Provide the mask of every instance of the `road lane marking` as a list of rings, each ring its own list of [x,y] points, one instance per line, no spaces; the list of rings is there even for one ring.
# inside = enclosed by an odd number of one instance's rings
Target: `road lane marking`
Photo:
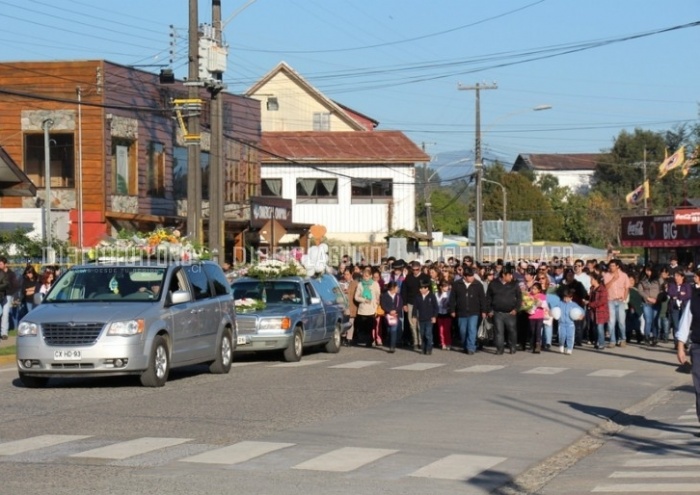
[[[485,373],[487,372],[499,370],[506,367],[502,365],[475,365],[469,367],[455,370],[455,372],[481,373]]]
[[[567,370],[568,368],[544,367],[537,367],[523,372],[521,373],[526,374],[533,374],[552,375],[560,373]]]
[[[292,467],[295,469],[319,471],[346,472],[352,471],[377,460],[397,452],[398,450],[349,447],[344,447],[316,457]]]
[[[390,369],[397,370],[420,371],[423,371],[439,367],[444,366],[444,364],[434,363],[414,363],[414,364],[396,367]]]
[[[631,370],[606,369],[601,369],[590,373],[586,376],[595,377],[617,377],[615,378],[623,377],[634,372]]]
[[[625,462],[624,467],[648,467],[652,468],[669,467],[689,467],[700,466],[700,458],[691,458],[669,457],[659,458],[655,456],[654,458],[635,459],[631,459]]]
[[[657,483],[653,484],[632,484],[610,485],[596,486],[591,492],[621,492],[638,493],[642,492],[659,494],[662,493],[696,493],[700,492],[700,484],[692,483]]]
[[[700,477],[700,472],[692,471],[661,471],[658,470],[654,471],[617,471],[612,473],[609,477],[612,478],[695,478]]]
[[[328,368],[347,369],[356,369],[368,367],[376,364],[380,364],[384,361],[364,361],[360,360],[358,361],[354,361],[342,364],[331,366]]]
[[[325,362],[328,360],[304,360],[302,361],[285,363],[281,363],[273,365],[267,367],[276,367],[274,368],[281,367],[285,368],[288,367],[299,367],[308,366]]]
[[[70,457],[85,458],[94,458],[120,460],[158,450],[164,448],[181,444],[193,440],[188,438],[170,438],[148,437],[144,437],[136,439],[118,443],[74,454]]]
[[[201,454],[180,459],[181,462],[212,464],[220,464],[231,465],[241,463],[266,454],[272,452],[296,445],[291,443],[255,442],[257,441],[243,441],[238,443],[225,447],[201,453]]]
[[[90,435],[42,435],[24,439],[7,442],[0,444],[0,455],[8,456],[57,445],[73,441],[90,438]]]
[[[450,455],[423,467],[413,472],[408,476],[415,477],[454,480],[467,480],[492,467],[506,460],[508,458],[502,457],[454,454]]]

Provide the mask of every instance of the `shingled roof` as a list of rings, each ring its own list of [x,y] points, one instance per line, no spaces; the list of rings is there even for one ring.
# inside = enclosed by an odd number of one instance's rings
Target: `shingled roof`
[[[525,168],[537,171],[555,171],[578,170],[595,170],[597,162],[601,160],[604,154],[519,154],[514,164],[513,169],[515,171]]]
[[[361,163],[413,163],[430,161],[430,157],[400,131],[354,131],[340,132],[306,131],[289,132],[285,131],[275,132],[263,132],[261,144],[261,162],[265,164],[284,163],[290,161],[305,163],[342,163],[346,164]]]

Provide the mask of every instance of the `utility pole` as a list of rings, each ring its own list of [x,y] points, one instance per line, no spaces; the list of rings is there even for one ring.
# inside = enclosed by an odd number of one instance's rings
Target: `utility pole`
[[[646,192],[647,190],[647,150],[644,146],[643,155],[643,201],[644,215],[648,215],[648,205],[647,201],[648,201]]]
[[[476,97],[475,120],[475,162],[474,166],[475,170],[476,206],[475,223],[476,228],[475,235],[475,261],[482,262],[482,256],[483,203],[482,196],[482,184],[483,166],[481,144],[481,129],[480,106],[480,90],[497,89],[498,87],[496,83],[488,85],[476,83],[474,86],[467,86],[459,85],[457,90],[474,90]]]
[[[222,80],[223,72],[212,72],[213,79],[207,85],[211,96],[210,117],[211,141],[209,171],[209,208],[208,241],[210,252],[216,252],[220,262],[225,261],[224,208],[224,168],[223,117],[223,100],[221,92],[224,88]],[[212,24],[214,40],[217,46],[222,46],[221,0],[212,0]]]
[[[202,182],[201,177],[200,151],[201,147],[199,140],[188,144],[188,166],[187,189],[187,235],[193,241],[198,243],[202,241],[201,228]],[[199,41],[198,4],[197,0],[189,0],[188,56],[189,60],[188,69],[188,93],[189,99],[199,99]],[[187,116],[189,133],[199,135],[200,131],[200,121],[199,116],[196,112]]]

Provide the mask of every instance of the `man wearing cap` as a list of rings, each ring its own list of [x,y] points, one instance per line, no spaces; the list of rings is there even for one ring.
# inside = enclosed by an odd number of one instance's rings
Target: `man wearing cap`
[[[409,327],[412,341],[409,345],[413,345],[415,350],[422,351],[421,340],[417,320],[414,316],[413,303],[420,294],[420,289],[421,283],[430,284],[430,277],[426,274],[422,272],[422,267],[419,261],[415,260],[410,263],[411,270],[405,278],[400,288],[401,299],[404,303],[404,310]]]
[[[518,284],[514,279],[514,267],[507,265],[503,269],[500,277],[489,284],[486,297],[488,315],[494,317],[496,354],[504,354],[504,339],[506,330],[511,354],[515,354],[517,343],[517,336],[516,315],[522,303],[522,293]]]
[[[474,270],[468,266],[463,269],[464,277],[453,282],[449,300],[449,311],[452,317],[457,319],[463,351],[472,356],[476,350],[476,340],[479,318],[485,318],[487,309],[485,292],[481,283],[475,280]]]

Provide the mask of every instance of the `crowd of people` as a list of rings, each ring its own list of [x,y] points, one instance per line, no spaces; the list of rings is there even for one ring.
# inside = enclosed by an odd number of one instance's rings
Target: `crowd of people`
[[[60,273],[60,267],[56,265],[45,266],[39,274],[35,265],[28,261],[21,271],[12,270],[6,257],[0,257],[0,309],[1,313],[0,320],[0,340],[7,340],[10,329],[17,328],[19,320],[30,311],[48,291]]]
[[[388,258],[379,266],[355,263],[346,258],[339,265],[337,275],[349,302],[349,315],[352,325],[344,339],[344,345],[386,346],[391,354],[400,346],[431,356],[433,349],[458,350],[470,355],[490,347],[499,355],[505,353],[555,351],[569,356],[577,346],[589,345],[602,352],[607,349],[623,349],[630,343],[653,346],[673,340],[683,310],[692,295],[694,274],[691,267],[681,267],[674,256],[667,265],[626,265],[618,259],[596,260],[553,259],[548,261],[519,260],[515,263],[476,263],[470,255],[460,260],[452,258],[435,262],[414,260],[408,263],[401,259]]]

